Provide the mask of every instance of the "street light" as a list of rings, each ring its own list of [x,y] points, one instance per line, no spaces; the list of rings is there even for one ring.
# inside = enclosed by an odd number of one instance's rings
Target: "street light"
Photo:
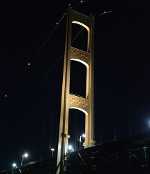
[[[29,155],[26,151],[22,156],[21,161],[21,168],[23,165],[24,159],[26,159],[30,156]]]
[[[14,161],[12,164],[12,168],[15,169],[17,168],[17,165]]]
[[[148,151],[149,147],[145,146],[143,148],[144,152],[144,156],[146,163],[149,157],[146,155],[148,155]]]
[[[81,136],[80,134],[79,141],[79,149],[83,146],[85,145],[83,145],[86,137],[85,133],[84,132]]]
[[[28,158],[29,156],[29,154],[27,152],[23,154],[22,157],[24,158]]]
[[[16,173],[14,172],[17,168],[17,165],[14,161],[12,164],[12,174]]]
[[[51,154],[52,154],[52,158],[53,158],[55,150],[54,148],[50,148]]]
[[[83,132],[82,136],[81,134],[79,139],[80,143],[82,143],[82,139],[85,139],[86,136]]]
[[[72,145],[70,143],[68,146],[68,151],[69,153],[74,152],[74,149]]]
[[[83,139],[84,141],[86,136],[83,132],[82,136],[81,134],[79,139],[80,143],[83,143]]]

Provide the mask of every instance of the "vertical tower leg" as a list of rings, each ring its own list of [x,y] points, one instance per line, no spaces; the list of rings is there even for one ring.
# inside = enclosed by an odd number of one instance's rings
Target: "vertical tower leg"
[[[57,174],[60,174],[62,170],[63,172],[64,160],[67,153],[68,143],[68,135],[69,113],[69,109],[77,109],[85,113],[85,135],[86,133],[84,146],[87,147],[93,145],[94,141],[94,125],[93,121],[94,113],[94,99],[93,101],[94,93],[94,81],[93,76],[94,72],[93,61],[94,57],[93,52],[93,21],[94,21],[93,17],[82,14],[69,8],[67,12],[67,22],[65,50],[64,59],[63,80],[62,85],[61,108],[60,120],[59,131],[57,162],[58,167]],[[78,95],[72,94],[70,92],[70,61],[76,61],[85,65],[87,70],[86,85],[86,97],[76,96]],[[88,33],[88,37],[87,50],[85,51],[72,47],[71,42],[72,28],[72,24],[75,24],[80,26],[84,28]]]

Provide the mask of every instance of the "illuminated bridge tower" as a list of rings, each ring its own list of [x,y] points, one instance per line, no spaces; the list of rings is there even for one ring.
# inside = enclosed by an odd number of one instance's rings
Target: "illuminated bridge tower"
[[[93,63],[94,55],[93,33],[94,27],[94,17],[92,16],[87,16],[78,12],[73,10],[74,9],[69,8],[67,12],[66,38],[65,49],[64,60],[63,79],[62,86],[61,109],[60,119],[59,132],[58,152],[57,159],[57,164],[58,164],[65,159],[64,158],[67,152],[68,142],[69,113],[69,109],[76,109],[82,111],[85,115],[85,133],[86,137],[85,138],[84,147],[88,147],[93,145],[94,143],[94,119],[93,121],[94,113],[94,109],[93,111],[94,105],[94,61]],[[86,95],[85,97],[81,97],[70,93],[70,79],[71,61],[76,61],[79,63],[83,64],[86,68]],[[88,34],[86,51],[73,47],[71,42],[72,34],[72,30],[73,24],[75,24],[86,29]]]

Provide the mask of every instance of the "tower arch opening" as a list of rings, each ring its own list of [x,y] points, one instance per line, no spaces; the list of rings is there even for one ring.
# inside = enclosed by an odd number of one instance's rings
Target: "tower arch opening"
[[[71,45],[74,47],[84,51],[87,51],[89,46],[89,28],[84,24],[77,21],[72,21],[72,32]]]
[[[70,108],[69,111],[69,124],[68,133],[69,135],[68,144],[71,144],[73,147],[75,151],[76,151],[83,147],[84,140],[82,139],[81,138],[82,134],[85,133],[85,120],[86,114],[82,111],[77,108]]]
[[[75,60],[71,60],[70,63],[70,68],[71,66],[70,73],[70,93],[78,95],[84,97],[86,97],[87,93],[86,95],[87,89],[86,91],[87,75],[87,66],[84,66],[86,65],[80,62]]]

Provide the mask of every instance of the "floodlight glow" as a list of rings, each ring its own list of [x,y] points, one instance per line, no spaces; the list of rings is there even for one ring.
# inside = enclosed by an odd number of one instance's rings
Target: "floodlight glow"
[[[82,136],[84,138],[87,136],[83,133]]]

